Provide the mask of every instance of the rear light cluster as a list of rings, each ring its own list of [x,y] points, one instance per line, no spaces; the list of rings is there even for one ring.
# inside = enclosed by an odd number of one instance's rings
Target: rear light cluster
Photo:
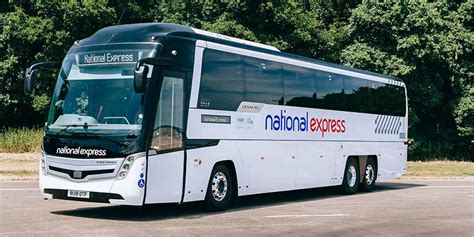
[[[124,161],[119,171],[117,176],[117,180],[121,180],[125,178],[126,178],[127,175],[132,166],[135,159],[133,156],[128,156]]]

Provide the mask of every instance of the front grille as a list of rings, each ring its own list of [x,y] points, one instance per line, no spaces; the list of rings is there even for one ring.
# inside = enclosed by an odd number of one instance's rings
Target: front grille
[[[80,171],[76,171],[62,168],[51,166],[49,166],[49,169],[54,171],[66,174],[71,178],[76,179],[82,179],[88,176],[89,175],[106,174],[115,172],[114,171],[114,169],[96,170]]]

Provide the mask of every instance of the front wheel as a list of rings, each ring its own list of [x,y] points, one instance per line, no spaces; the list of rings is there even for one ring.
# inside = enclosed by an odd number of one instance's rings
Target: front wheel
[[[216,165],[212,171],[207,190],[205,199],[206,209],[212,211],[219,211],[223,210],[227,208],[232,204],[235,199],[235,187],[234,183],[235,181],[230,171],[226,166],[222,165]]]
[[[359,166],[357,160],[353,158],[349,158],[347,161],[342,184],[341,187],[342,192],[346,194],[354,194],[357,190],[359,183]]]

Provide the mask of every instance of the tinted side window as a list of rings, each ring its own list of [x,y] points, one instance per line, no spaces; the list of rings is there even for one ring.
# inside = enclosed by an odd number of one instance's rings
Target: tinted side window
[[[245,101],[269,104],[293,106],[378,114],[405,116],[405,96],[403,87],[327,72],[290,65],[213,50],[206,49],[204,52],[200,91],[198,103],[198,108],[236,111],[241,102]]]
[[[238,55],[211,50],[204,50],[200,90],[198,103],[198,107],[206,109],[229,110],[234,111],[239,107],[240,102],[244,100],[244,80],[243,65],[241,57]]]
[[[284,65],[283,69],[284,75],[284,86],[285,98],[286,102],[285,105],[312,108],[316,107],[316,85],[314,78],[314,74],[313,70],[305,68],[288,65]]]
[[[367,108],[367,113],[379,114],[401,116],[405,116],[405,97],[404,88],[379,82],[369,81],[369,90]]]
[[[368,92],[369,88],[368,87],[369,81],[364,79],[354,78],[356,77],[344,76],[344,94],[345,110],[353,112],[367,112],[366,105],[368,97]]]
[[[405,116],[406,112],[406,110],[405,91],[403,87],[392,85],[387,85],[388,89],[393,96],[387,99],[387,106],[393,108],[391,109],[391,113],[392,115],[401,116]]]
[[[316,77],[317,99],[317,103],[316,107],[321,109],[342,110],[344,109],[344,104],[343,81],[343,76],[338,74],[331,73],[322,71],[316,71]]]
[[[405,116],[405,92],[403,87],[396,86],[383,83],[379,82],[370,82],[368,103],[367,104],[368,113],[379,114],[392,115],[401,116]]]
[[[249,57],[244,57],[245,86],[245,101],[279,105],[283,105],[284,101],[283,94],[283,88],[282,67],[280,63],[273,62]]]
[[[366,112],[369,113],[377,114],[381,114],[381,113],[383,109],[379,108],[383,105],[385,99],[383,98],[382,97],[385,85],[385,83],[373,81],[369,81],[369,87],[367,103]]]

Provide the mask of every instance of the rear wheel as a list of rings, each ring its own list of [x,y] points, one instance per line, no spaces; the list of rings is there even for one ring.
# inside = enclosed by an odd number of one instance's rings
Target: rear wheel
[[[374,160],[372,159],[368,159],[366,167],[364,173],[363,179],[361,184],[359,188],[360,188],[361,191],[365,191],[368,192],[373,190],[375,186],[376,178],[376,172],[377,168]]]
[[[349,158],[347,161],[345,171],[341,188],[342,192],[346,194],[354,194],[357,190],[359,183],[359,166],[357,160],[353,158]]]
[[[219,211],[223,210],[227,208],[232,204],[235,199],[235,180],[230,171],[225,165],[216,165],[212,171],[207,190],[205,201],[206,209],[212,211]]]

